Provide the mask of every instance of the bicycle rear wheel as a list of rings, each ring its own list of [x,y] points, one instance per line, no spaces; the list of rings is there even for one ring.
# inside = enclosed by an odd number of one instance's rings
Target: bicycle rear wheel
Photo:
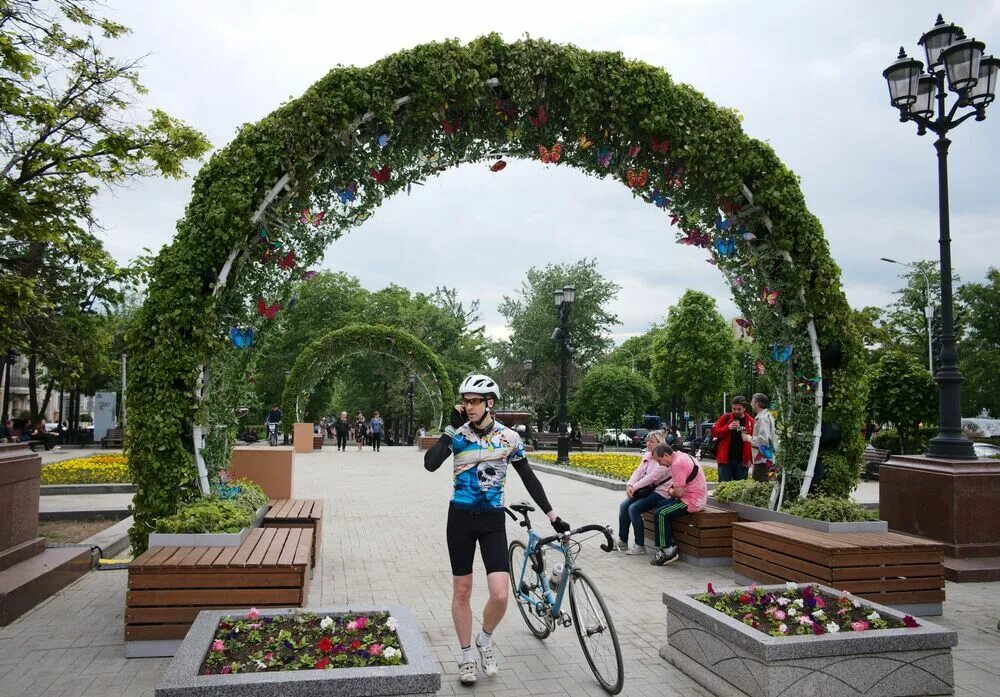
[[[552,624],[545,618],[537,615],[533,604],[521,598],[518,592],[518,583],[522,582],[521,592],[530,597],[536,602],[544,602],[544,593],[539,576],[531,567],[530,559],[525,570],[523,583],[521,577],[521,571],[524,566],[526,554],[526,545],[519,540],[513,540],[509,546],[509,552],[510,576],[512,589],[517,606],[529,630],[539,639],[546,639],[552,631]]]
[[[623,661],[621,649],[611,616],[602,597],[590,579],[580,569],[574,569],[570,584],[570,602],[574,625],[585,656],[597,680],[605,691],[612,695],[617,694],[622,690],[624,680]]]

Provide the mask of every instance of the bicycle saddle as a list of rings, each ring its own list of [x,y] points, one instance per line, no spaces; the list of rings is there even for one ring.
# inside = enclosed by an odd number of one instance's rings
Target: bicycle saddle
[[[525,502],[519,503],[508,506],[513,510],[519,513],[533,512],[536,510],[535,507]]]

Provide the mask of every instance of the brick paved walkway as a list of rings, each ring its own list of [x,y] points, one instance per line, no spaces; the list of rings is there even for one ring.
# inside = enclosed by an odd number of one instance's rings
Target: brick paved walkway
[[[500,676],[469,689],[458,685],[454,657],[456,646],[450,612],[450,574],[443,529],[452,476],[446,468],[430,475],[422,467],[422,455],[406,448],[387,448],[380,453],[338,453],[328,447],[317,453],[297,456],[295,491],[301,496],[326,496],[322,561],[310,592],[312,606],[395,601],[410,606],[444,671],[441,695],[602,695],[587,667],[573,629],[560,628],[544,643],[531,637],[513,604],[495,636],[502,659]],[[169,659],[123,659],[122,633],[125,571],[94,571],[8,627],[0,629],[0,695],[63,697],[150,697]],[[703,570],[680,563],[664,568],[651,567],[645,559],[601,552],[595,541],[586,546],[580,561],[598,583],[615,618],[625,655],[626,683],[622,694],[653,697],[708,694],[657,656],[665,631],[665,609],[659,599],[664,590],[704,588],[707,581],[725,585],[733,580],[729,569]],[[1000,608],[1000,584],[948,584],[944,617],[935,620],[960,631],[960,645],[954,655],[959,694],[965,697],[1000,696],[1000,633],[996,629]],[[539,475],[557,512],[573,524],[614,522],[620,493],[555,476]],[[477,561],[474,601],[477,628],[483,602],[485,581]],[[507,500],[527,498],[519,479],[512,473]],[[512,523],[507,527],[510,535],[522,533]]]

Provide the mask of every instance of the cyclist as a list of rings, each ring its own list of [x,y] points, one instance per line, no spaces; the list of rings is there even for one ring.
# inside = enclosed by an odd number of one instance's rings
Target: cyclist
[[[425,455],[424,467],[429,471],[436,471],[450,454],[454,453],[454,492],[449,506],[446,535],[453,575],[452,614],[462,654],[459,664],[459,677],[462,684],[473,685],[477,678],[476,652],[472,647],[472,614],[471,603],[473,563],[477,541],[487,574],[489,597],[483,612],[482,629],[475,641],[485,676],[494,678],[498,673],[497,659],[493,650],[492,635],[505,613],[510,585],[503,494],[508,467],[512,466],[519,475],[532,499],[548,517],[557,533],[568,532],[572,527],[556,515],[548,501],[543,488],[528,463],[520,436],[493,418],[493,406],[500,397],[500,387],[486,375],[471,375],[462,382],[459,391],[461,402],[452,411],[449,425],[439,440]]]
[[[275,403],[266,415],[264,423],[269,442],[272,446],[277,444],[277,434],[278,428],[282,420],[283,415],[279,405]],[[273,438],[272,435],[272,425],[273,427]]]

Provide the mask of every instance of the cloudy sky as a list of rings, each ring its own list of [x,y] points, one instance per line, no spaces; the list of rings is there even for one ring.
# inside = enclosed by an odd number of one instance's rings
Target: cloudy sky
[[[215,147],[227,145],[240,125],[260,119],[285,100],[296,97],[337,64],[366,65],[400,49],[443,38],[467,40],[494,30],[513,41],[525,33],[594,50],[613,50],[663,68],[677,81],[691,84],[720,105],[739,109],[747,134],[768,142],[800,178],[809,207],[822,220],[851,305],[889,304],[902,268],[878,261],[883,255],[905,261],[937,258],[937,177],[932,138],[921,138],[890,109],[882,70],[895,59],[900,45],[922,60],[917,41],[939,12],[993,49],[1000,50],[1000,0],[929,2],[923,0],[810,2],[675,0],[669,1],[456,3],[452,1],[386,2],[369,5],[318,0],[177,0],[151,3],[140,0],[107,0],[108,13],[134,31],[115,47],[118,57],[145,56],[141,78],[149,90],[142,106],[158,106],[205,132]],[[482,165],[465,165],[384,204],[371,219],[329,248],[321,267],[355,275],[371,290],[393,283],[429,293],[442,284],[457,288],[465,301],[479,298],[489,333],[502,337],[504,321],[495,309],[502,297],[517,290],[528,267],[595,257],[602,273],[620,283],[615,340],[645,331],[688,287],[714,294],[724,315],[736,313],[720,274],[705,262],[705,252],[675,244],[672,230],[654,207],[637,203],[625,187],[565,168],[515,160],[498,176]],[[996,256],[1000,199],[997,195],[1000,115],[979,123],[971,120],[952,133],[950,157],[953,263],[963,280],[981,280]],[[145,180],[101,197],[96,206],[110,252],[123,261],[169,242],[188,199],[192,181]]]

